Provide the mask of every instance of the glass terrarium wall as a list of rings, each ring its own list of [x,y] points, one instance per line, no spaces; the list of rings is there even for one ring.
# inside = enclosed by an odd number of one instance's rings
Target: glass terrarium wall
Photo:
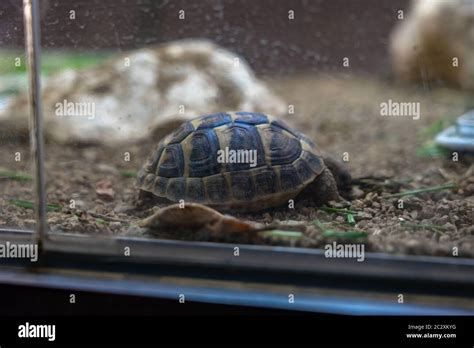
[[[412,55],[414,38],[423,43],[424,24],[417,14],[424,9],[407,0],[393,1],[239,1],[53,1],[41,2],[43,102],[45,123],[48,223],[52,232],[67,232],[101,236],[119,235],[194,240],[241,241],[220,231],[196,233],[196,216],[186,215],[174,218],[178,223],[171,230],[142,228],[141,221],[159,209],[181,201],[207,203],[212,191],[224,201],[212,207],[256,226],[277,226],[277,230],[267,232],[245,242],[262,244],[322,248],[332,241],[361,244],[374,251],[451,256],[455,246],[461,255],[471,255],[473,249],[468,227],[472,225],[468,156],[456,157],[433,142],[434,135],[470,107],[472,92],[461,71],[470,56],[468,31],[448,26],[457,20],[469,23],[468,11],[452,11],[451,2],[426,1],[455,18],[441,21],[433,35],[442,45],[442,62],[430,58],[429,41],[419,47],[426,49],[421,60]],[[173,133],[180,125],[196,116],[223,113],[211,119],[213,131],[228,119],[243,125],[238,144],[245,148],[254,133],[257,155],[273,152],[279,159],[293,148],[304,148],[323,161],[335,176],[342,201],[334,203],[317,190],[305,196],[285,184],[285,177],[293,185],[310,185],[302,179],[304,170],[292,163],[302,156],[298,151],[287,168],[292,174],[284,177],[277,162],[256,162],[257,170],[237,166],[240,178],[234,186],[230,166],[217,164],[216,151],[228,141],[218,135],[205,146],[185,127]],[[170,186],[167,200],[154,193],[163,191],[154,175],[152,184],[139,172],[162,164],[164,177],[187,185],[183,192],[179,186]],[[259,209],[270,201],[257,183],[258,170],[281,173],[263,180],[280,203],[263,210]],[[271,121],[258,115],[274,115],[283,126],[276,126],[283,136],[268,142],[261,130]],[[450,45],[452,32],[467,47],[462,57]],[[229,181],[210,184],[215,169]],[[212,171],[204,175],[199,164],[190,164],[193,156]],[[342,174],[348,171],[354,180],[342,188]],[[191,194],[186,194],[197,176],[202,185]],[[12,1],[11,9],[20,16],[20,1]],[[27,110],[18,97],[15,111]],[[316,147],[310,151],[305,139],[313,141]],[[292,142],[284,139],[303,132]],[[186,165],[172,162],[184,157]],[[228,111],[258,114],[224,114]],[[223,192],[227,190],[233,193],[227,199]],[[192,222],[180,227],[179,220]],[[157,145],[166,140],[170,147]],[[247,212],[232,208],[248,207]],[[459,1],[463,7],[472,3]]]
[[[5,1],[0,4],[0,229],[21,229],[31,230],[35,227],[34,206],[34,191],[31,153],[30,149],[28,128],[30,112],[27,96],[27,65],[24,42],[24,27],[21,1],[13,2]],[[22,112],[17,112],[15,105],[22,105]]]

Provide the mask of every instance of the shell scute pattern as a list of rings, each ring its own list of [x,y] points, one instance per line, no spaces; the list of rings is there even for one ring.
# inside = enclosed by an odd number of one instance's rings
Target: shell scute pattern
[[[186,193],[186,197],[190,200],[194,202],[202,202],[205,200],[206,194],[205,196],[205,191],[204,184],[202,178],[188,178],[187,181]]]
[[[228,147],[229,151],[232,150],[238,151],[239,150],[256,150],[258,154],[264,154],[264,148],[260,136],[256,128],[251,125],[239,123],[233,123],[233,124],[221,131],[222,137],[221,143],[225,144],[224,148]],[[248,163],[226,163],[226,170],[231,172],[249,169]],[[257,167],[261,166],[265,164],[265,157],[257,155],[256,162]]]
[[[217,176],[212,176],[204,179],[206,191],[210,202],[216,204],[223,203],[231,199],[231,197],[228,184],[225,177],[222,175],[215,175]]]
[[[307,163],[310,167],[313,172],[317,173],[322,171],[324,167],[324,163],[321,157],[316,156],[314,153],[307,151],[303,151],[302,156],[301,156]]]
[[[239,201],[249,201],[253,199],[255,195],[255,187],[253,179],[251,174],[244,171],[238,171],[234,172],[227,173],[230,175],[231,182],[232,194],[233,198]]]
[[[213,128],[232,122],[232,119],[230,114],[226,113],[215,113],[217,114],[213,114],[202,117],[199,121],[199,124],[198,129]]]
[[[169,142],[169,144],[179,143],[181,142],[195,130],[193,124],[189,122],[186,122],[181,125],[176,131],[172,133],[171,138]]]
[[[184,165],[184,159],[183,152],[182,148],[180,144],[168,144],[165,148],[161,155],[160,160],[159,170],[157,174],[160,176],[170,178],[183,176],[184,172],[183,173]]]
[[[234,122],[239,123],[243,123],[253,125],[263,124],[268,123],[268,117],[265,115],[260,113],[240,112],[235,112],[236,116]]]
[[[294,164],[294,168],[295,168],[298,175],[302,182],[306,182],[312,178],[314,174],[313,170],[311,168],[307,162],[300,158]]]
[[[277,174],[273,168],[269,167],[270,168],[262,168],[255,173],[255,179],[256,195],[265,195],[277,193],[280,187]]]
[[[283,121],[274,119],[271,123],[272,125],[284,130],[289,133],[298,138],[298,137],[302,134],[294,130],[285,123]]]
[[[154,192],[158,195],[161,196],[165,196],[168,185],[168,178],[157,176],[154,182],[153,191]]]
[[[301,155],[302,147],[300,141],[294,137],[290,137],[286,134],[279,128],[272,125],[266,130],[270,135],[270,142],[268,146],[268,156],[271,162],[271,165],[281,165],[293,163]]]
[[[168,186],[167,185],[166,195],[170,200],[174,201],[178,201],[182,199],[185,199],[186,187],[186,178],[182,177],[176,177],[178,178],[173,178],[169,179]]]
[[[316,146],[310,139],[271,116],[248,112],[227,112],[199,117],[183,124],[174,132],[162,140],[138,175],[137,185],[141,189],[173,201],[183,199],[194,202],[232,207],[243,206],[249,202],[264,207],[277,205],[298,193],[324,170],[325,165]],[[230,151],[249,150],[256,152],[256,162],[251,166],[247,163],[218,163],[218,150]]]
[[[302,182],[296,170],[293,165],[286,165],[282,167],[281,166],[280,175],[280,179],[281,187],[282,191],[289,191],[294,189],[298,187],[298,185],[302,184]]]
[[[192,138],[190,140],[190,144],[187,148],[189,155],[188,172],[190,177],[202,177],[214,175],[220,173],[221,165],[217,160],[217,153],[219,149],[219,142],[216,134],[213,129],[198,129],[193,134]]]

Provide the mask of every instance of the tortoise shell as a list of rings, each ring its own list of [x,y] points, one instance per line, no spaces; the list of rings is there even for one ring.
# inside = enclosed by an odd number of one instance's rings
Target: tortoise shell
[[[137,188],[174,202],[181,200],[206,204],[222,209],[251,210],[260,210],[281,205],[298,194],[324,170],[325,166],[320,153],[313,142],[304,135],[294,130],[276,118],[259,113],[243,112],[227,112],[198,117],[181,125],[178,129],[164,138],[159,144],[138,174]]]

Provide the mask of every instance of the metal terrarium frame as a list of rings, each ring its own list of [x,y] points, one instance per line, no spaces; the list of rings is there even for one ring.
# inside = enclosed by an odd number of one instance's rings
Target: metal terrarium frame
[[[37,0],[24,0],[25,29],[29,72],[29,88],[31,111],[31,141],[35,167],[36,213],[36,231],[29,231],[0,229],[0,239],[12,242],[37,242],[40,250],[40,258],[34,265],[21,259],[0,259],[0,283],[63,289],[73,289],[97,292],[168,298],[175,298],[186,288],[187,299],[192,301],[242,305],[328,313],[367,314],[473,314],[472,301],[469,309],[458,304],[468,302],[474,291],[474,260],[469,259],[394,255],[367,253],[363,263],[350,259],[326,259],[322,250],[299,248],[244,245],[239,245],[240,257],[234,256],[234,244],[195,242],[119,237],[100,238],[60,233],[47,233],[42,118],[39,70],[40,62],[40,27]],[[414,301],[403,306],[397,304],[395,299],[398,293],[413,294]],[[435,304],[423,304],[415,299],[425,296],[446,299]],[[287,298],[288,289],[297,293],[300,300],[290,305]],[[163,276],[182,279],[179,286],[163,280]],[[124,256],[124,247],[130,247],[130,256]],[[367,293],[376,294],[370,300],[364,297]],[[110,277],[118,273],[122,277]],[[253,284],[248,289],[244,284]],[[212,278],[212,287],[208,282]]]

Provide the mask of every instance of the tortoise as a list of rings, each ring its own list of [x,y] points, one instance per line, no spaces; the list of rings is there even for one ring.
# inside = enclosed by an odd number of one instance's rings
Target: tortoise
[[[293,129],[275,117],[256,112],[227,112],[201,116],[184,123],[176,130],[162,139],[137,175],[137,186],[141,193],[166,201],[179,202],[179,201],[201,203],[222,211],[256,212],[280,206],[300,195],[310,198],[317,205],[333,200],[341,200],[338,189],[346,186],[350,181],[350,176],[346,169],[337,161],[323,154],[307,136]]]

